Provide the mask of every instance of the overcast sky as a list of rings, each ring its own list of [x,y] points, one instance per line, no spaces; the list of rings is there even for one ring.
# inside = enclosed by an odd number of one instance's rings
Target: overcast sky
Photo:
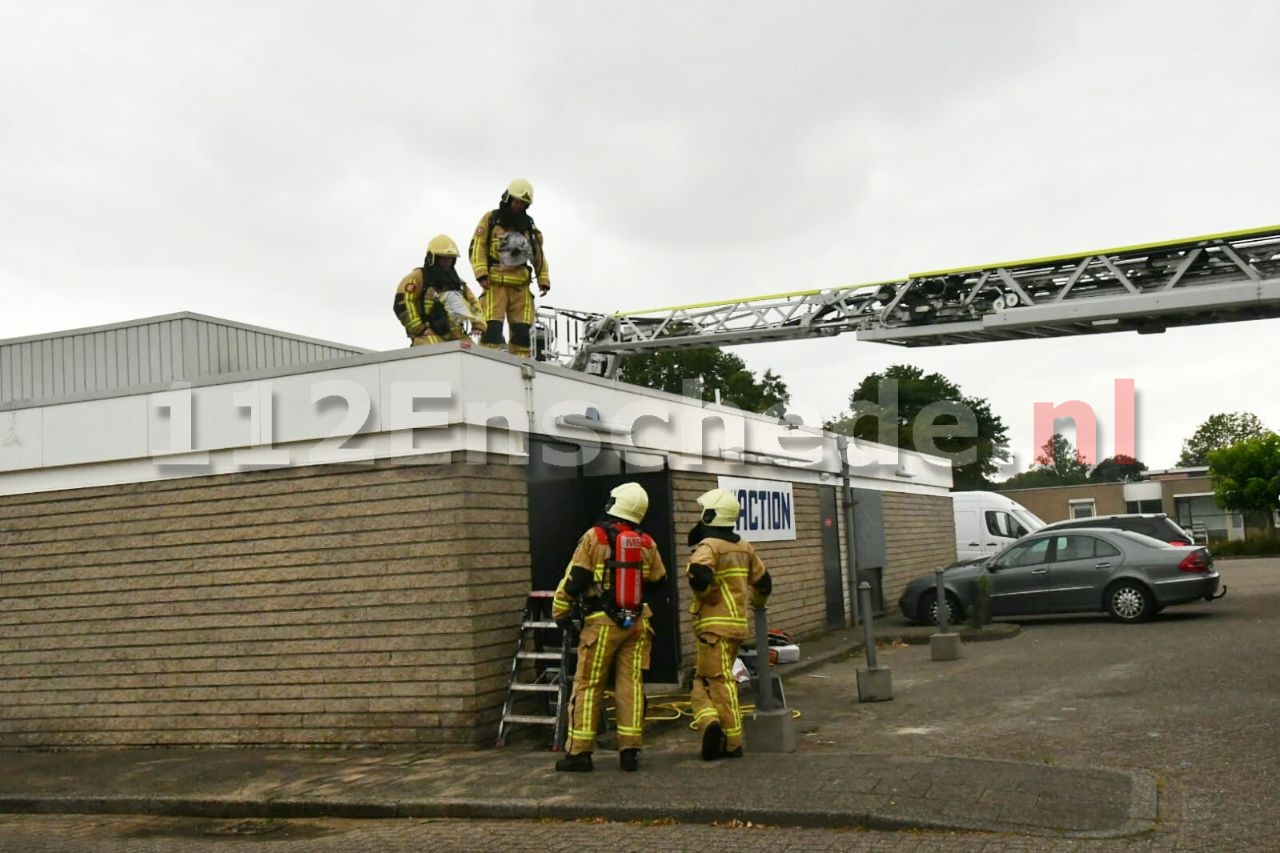
[[[601,311],[627,310],[903,277],[914,271],[1094,249],[1280,223],[1279,4],[1272,2],[814,2],[260,3],[7,1],[0,11],[0,339],[187,310],[384,351],[406,345],[390,304],[399,277],[420,263],[428,237],[445,231],[462,245],[512,177],[530,178],[552,273],[551,305]],[[1280,372],[1274,368],[1280,320],[1129,334],[907,350],[843,337],[734,348],[758,374],[771,367],[789,384],[795,409],[814,418],[837,415],[863,376],[902,361],[945,374],[969,395],[987,398],[1009,427],[1018,472],[1033,461],[1033,403],[1082,399],[1098,412],[1100,455],[1112,455],[1114,379],[1133,378],[1137,388],[1137,457],[1154,469],[1174,466],[1182,441],[1213,412],[1248,410],[1280,429]]]

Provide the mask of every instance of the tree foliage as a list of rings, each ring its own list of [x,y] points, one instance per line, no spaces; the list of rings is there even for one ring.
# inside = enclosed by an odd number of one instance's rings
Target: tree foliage
[[[1120,454],[1102,460],[1089,472],[1088,479],[1093,482],[1102,483],[1127,482],[1137,482],[1145,479],[1146,465],[1132,457],[1124,454]]]
[[[1265,435],[1270,432],[1256,415],[1247,412],[1215,413],[1199,426],[1190,438],[1185,440],[1177,463],[1179,467],[1195,467],[1208,465],[1210,452],[1217,449],[1224,448],[1248,439]]]
[[[1042,447],[1036,458],[1036,466],[1027,471],[1013,477],[1001,484],[1001,489],[1033,488],[1083,484],[1089,481],[1087,461],[1064,435],[1055,433]]]
[[[1280,509],[1280,436],[1271,431],[1209,452],[1209,465],[1214,484],[1216,502],[1224,508],[1237,511],[1270,513]]]
[[[1007,428],[985,399],[965,396],[957,385],[938,373],[924,374],[919,367],[899,364],[865,377],[850,396],[851,411],[825,424],[827,429],[860,439],[936,455],[942,454],[952,459],[954,489],[982,489],[991,485],[989,477],[998,471],[998,462],[1007,459]]]
[[[751,412],[765,412],[783,405],[790,399],[789,390],[779,376],[768,369],[759,380],[740,357],[713,348],[630,354],[618,371],[619,380],[632,384],[676,394],[684,394],[692,387],[704,401],[713,402],[718,388],[721,401]]]
[[[1077,484],[1085,482],[1088,478],[1088,464],[1083,456],[1066,437],[1055,432],[1042,448],[1036,459],[1038,466],[1042,469],[1052,473],[1061,479],[1062,484]]]

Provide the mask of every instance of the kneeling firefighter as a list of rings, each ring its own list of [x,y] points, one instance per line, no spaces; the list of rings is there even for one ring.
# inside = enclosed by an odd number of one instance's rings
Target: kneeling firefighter
[[[644,704],[642,673],[648,669],[652,644],[651,609],[644,600],[646,587],[651,591],[665,578],[666,570],[653,539],[639,527],[649,505],[648,494],[638,483],[627,482],[612,489],[601,520],[582,535],[553,598],[553,617],[563,630],[575,630],[571,617],[576,602],[584,615],[577,648],[578,660],[573,686],[565,757],[556,762],[557,771],[592,771],[592,755],[599,722],[601,698],[606,677],[613,665],[620,766],[625,771],[637,771],[643,738]]]
[[[392,308],[411,340],[411,346],[439,343],[445,341],[466,339],[469,333],[482,334],[487,325],[480,303],[463,282],[455,267],[460,254],[456,244],[449,236],[441,234],[429,240],[423,266],[413,270],[399,282]]]
[[[719,487],[705,493],[696,500],[701,510],[698,523],[689,531],[688,544],[694,549],[685,573],[693,593],[691,607],[693,633],[697,639],[695,671],[690,699],[695,725],[701,734],[701,758],[708,761],[723,757],[742,757],[742,722],[737,689],[731,674],[742,642],[748,635],[748,606],[762,606],[773,589],[771,578],[752,545],[733,532],[741,509],[735,494]],[[762,651],[759,665],[768,665]]]

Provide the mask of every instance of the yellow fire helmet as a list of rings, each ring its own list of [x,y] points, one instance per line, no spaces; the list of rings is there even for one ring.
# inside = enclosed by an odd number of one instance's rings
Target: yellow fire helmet
[[[702,523],[709,526],[724,527],[732,527],[736,525],[740,511],[740,505],[736,496],[731,492],[722,488],[715,488],[699,496],[697,502],[702,509],[701,519]]]
[[[606,503],[605,512],[611,515],[634,523],[639,524],[646,513],[649,505],[649,498],[644,488],[635,482],[627,482],[620,485],[611,490],[609,499]]]
[[[531,205],[533,201],[533,188],[531,184],[528,180],[521,178],[512,180],[504,194],[503,201],[512,198],[524,201],[527,205]]]
[[[433,265],[436,257],[450,257],[457,258],[460,254],[456,243],[449,236],[441,234],[434,237],[429,241],[426,254],[427,266]]]

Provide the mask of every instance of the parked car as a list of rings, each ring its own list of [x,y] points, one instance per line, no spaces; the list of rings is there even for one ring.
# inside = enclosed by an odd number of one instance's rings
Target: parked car
[[[1122,514],[1073,519],[1056,522],[1047,525],[1042,529],[1049,530],[1073,529],[1086,527],[1093,528],[1110,528],[1127,530],[1155,538],[1173,545],[1195,545],[1195,537],[1163,513],[1146,513],[1144,514]]]
[[[985,574],[991,580],[991,617],[1039,614],[1104,611],[1120,622],[1145,622],[1165,606],[1218,598],[1220,577],[1207,548],[1185,545],[1177,546],[1131,531],[1101,528],[1061,530],[1044,529],[1020,539],[985,561],[946,569],[943,577],[950,622],[961,622],[977,600],[977,579]],[[936,577],[932,574],[911,580],[898,602],[902,614],[912,621],[937,623]]]

